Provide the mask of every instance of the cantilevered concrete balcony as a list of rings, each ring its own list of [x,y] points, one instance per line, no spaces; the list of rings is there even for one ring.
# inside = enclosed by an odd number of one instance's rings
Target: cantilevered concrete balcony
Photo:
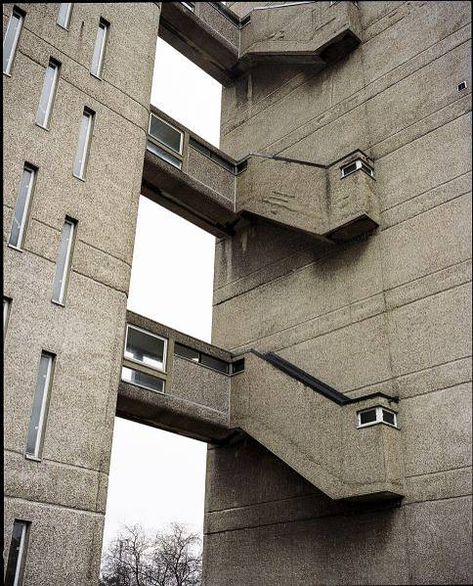
[[[334,162],[328,163],[299,160],[266,154],[250,153],[240,161],[236,161],[223,152],[209,144],[167,115],[152,106],[147,148],[144,163],[142,189],[143,194],[219,237],[229,234],[241,217],[252,215],[302,231],[317,238],[344,241],[372,230],[378,225],[378,217],[373,162],[361,151],[357,150]]]
[[[322,2],[292,2],[255,8],[243,18],[239,18],[235,13],[220,2],[163,2],[162,6],[160,36],[225,85],[246,70],[261,63],[271,63],[307,65],[319,70],[345,56],[359,44],[361,37],[361,28],[357,2]]]
[[[315,486],[334,499],[383,499],[403,496],[397,399],[379,392],[355,399],[349,398],[283,359],[271,353],[263,355],[254,350],[236,358],[227,352],[128,311],[122,378],[118,392],[117,415],[212,443],[235,442],[245,434],[250,435]]]

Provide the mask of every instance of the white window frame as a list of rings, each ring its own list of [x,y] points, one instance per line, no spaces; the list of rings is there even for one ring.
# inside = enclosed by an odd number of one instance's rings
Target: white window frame
[[[13,63],[15,57],[18,44],[25,17],[25,13],[19,9],[15,6],[10,17],[4,39],[3,44],[3,51],[5,54],[5,43],[7,39],[13,25],[14,19],[17,21],[17,27],[14,34],[15,34],[10,53],[8,56],[6,64],[4,66],[3,73],[8,76],[10,76]]]
[[[41,358],[46,357],[48,358],[47,370],[42,392],[42,399],[38,421],[37,429],[33,453],[28,452],[28,444],[26,447],[25,456],[27,459],[40,460],[40,453],[42,450],[45,428],[46,412],[49,400],[55,356],[47,351],[42,351]],[[33,406],[37,388],[36,386],[33,401]],[[28,428],[28,434],[27,445],[28,442],[30,430]]]
[[[127,324],[125,340],[124,353],[124,359],[135,364],[141,365],[143,367],[148,368],[157,372],[166,374],[167,359],[168,345],[168,339],[153,333],[147,330],[138,327],[132,324]],[[157,367],[152,366],[143,362],[130,357],[126,355],[128,342],[128,334],[130,328],[148,335],[164,342],[163,357],[163,366],[162,370]]]
[[[363,428],[373,426],[373,425],[384,424],[394,428],[398,429],[398,424],[397,413],[385,407],[381,406],[377,406],[364,409],[357,412],[357,428]],[[362,414],[368,411],[376,411],[376,419],[377,420],[365,423],[361,423],[361,414]],[[394,417],[394,424],[384,421],[383,416],[383,410],[393,415]]]
[[[341,167],[341,178],[345,178],[345,177],[349,176],[359,170],[362,170],[371,177],[374,177],[374,170],[370,166],[360,159],[356,159],[356,160],[346,164]],[[347,168],[353,166],[351,165],[355,164],[355,168],[346,173]]]
[[[102,75],[105,52],[106,46],[108,39],[109,33],[110,23],[101,17],[99,20],[99,24],[96,37],[92,59],[90,72],[92,76],[96,77],[98,79],[102,79]],[[94,62],[97,51],[99,51],[97,62],[94,65]],[[104,31],[100,41],[100,32],[101,28]]]
[[[90,153],[91,141],[92,134],[95,121],[95,112],[85,106],[82,115],[79,133],[79,138],[74,164],[73,175],[80,180],[85,181],[86,168],[87,166]],[[88,119],[87,127],[84,142],[81,163],[77,173],[76,170],[77,162],[80,154],[80,150],[82,133],[82,123],[84,118]]]
[[[29,212],[31,204],[32,195],[36,179],[37,169],[28,163],[25,163],[23,168],[22,177],[20,183],[20,190],[15,207],[13,211],[12,227],[9,239],[8,246],[17,250],[21,251],[24,243],[25,232],[29,217]],[[21,221],[19,224],[19,235],[16,243],[12,243],[13,230],[14,224],[16,221],[16,210],[18,203],[18,199],[21,194],[21,189],[25,173],[29,173],[30,175],[25,201],[22,214]]]
[[[148,136],[152,142],[157,142],[161,146],[168,150],[172,153],[177,154],[182,156],[183,152],[184,137],[184,133],[183,131],[159,116],[153,113],[150,113],[149,123],[148,130]],[[177,151],[171,147],[167,145],[151,134],[151,122],[153,116],[173,129],[180,134],[180,138],[179,151]]]
[[[50,58],[48,65],[45,71],[45,76],[36,118],[36,124],[42,128],[47,129],[49,128],[49,122],[53,104],[55,98],[61,64],[57,60]],[[46,85],[48,70],[50,69],[54,69],[53,78],[47,99],[47,103],[44,115],[44,120],[42,123],[39,119],[41,114],[41,106],[47,90],[47,85]]]
[[[73,4],[74,3],[61,3],[59,9],[57,19],[57,25],[66,30],[69,30],[70,21],[72,12]],[[61,11],[63,6],[65,6],[65,17],[63,22],[62,23],[60,19],[61,15]]]
[[[66,253],[64,259],[64,263],[60,288],[58,298],[53,297],[52,302],[59,305],[64,305],[65,296],[70,272],[73,247],[74,245],[77,226],[77,221],[72,218],[66,217],[61,235],[61,245],[64,232],[64,228],[66,225],[70,226],[70,237],[67,244]],[[56,271],[53,286],[53,296],[56,282],[59,276],[58,270],[59,266],[59,256],[56,263]]]

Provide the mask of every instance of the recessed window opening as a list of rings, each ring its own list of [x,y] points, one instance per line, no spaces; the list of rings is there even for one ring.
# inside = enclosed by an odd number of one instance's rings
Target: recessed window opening
[[[58,25],[67,30],[69,27],[73,3],[60,3],[57,21]]]
[[[27,547],[28,537],[30,522],[19,520],[15,520],[13,526],[12,535],[5,578],[5,586],[20,586],[23,582],[23,578]]]
[[[86,168],[89,156],[90,146],[95,114],[96,113],[86,107],[83,112],[80,129],[78,145],[76,155],[73,174],[78,178],[84,180],[85,178]]]
[[[153,369],[163,372],[165,372],[166,366],[167,339],[142,329],[135,326],[128,325],[126,335],[125,351],[124,356],[129,360],[136,362]]]
[[[54,359],[54,355],[44,350],[41,355],[37,378],[36,387],[33,401],[33,405],[27,439],[26,452],[27,458],[40,459],[43,444],[47,415],[52,375]]]
[[[462,81],[458,84],[457,89],[459,91],[461,91],[467,88],[467,83],[466,81]]]
[[[358,158],[358,160],[352,162],[346,165],[341,167],[341,177],[344,178],[359,170],[360,170],[367,174],[371,177],[374,177],[374,170],[362,160]]]
[[[6,333],[11,309],[11,299],[7,297],[3,296],[3,339],[5,340]]]
[[[357,412],[358,422],[358,427],[360,428],[382,423],[395,427],[397,427],[397,415],[395,412],[381,406],[377,406]]]
[[[19,39],[25,16],[24,12],[15,6],[13,9],[12,14],[9,20],[3,43],[3,73],[9,75],[10,74]]]
[[[104,18],[100,18],[96,39],[90,73],[97,78],[101,78],[103,66],[105,51],[109,28],[109,24]]]
[[[46,68],[42,91],[36,118],[36,123],[40,126],[46,129],[48,128],[49,120],[56,91],[60,68],[60,63],[51,57],[48,67]]]
[[[14,215],[12,225],[9,241],[9,245],[20,250],[23,246],[25,233],[27,223],[37,169],[28,163],[25,163],[20,184],[20,188],[14,211]]]
[[[174,351],[175,355],[197,363],[222,373],[231,374],[232,371],[230,363],[205,353],[176,342],[174,345]]]
[[[53,294],[52,301],[63,306],[65,298],[68,279],[71,263],[74,240],[77,223],[74,219],[66,217],[62,232],[57,261],[55,277],[53,287]]]

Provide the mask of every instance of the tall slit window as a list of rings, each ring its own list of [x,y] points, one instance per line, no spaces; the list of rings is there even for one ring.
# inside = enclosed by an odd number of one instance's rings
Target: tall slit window
[[[67,30],[69,27],[73,3],[60,3],[57,21],[58,25]]]
[[[72,253],[77,222],[73,219],[66,217],[61,237],[57,262],[56,267],[56,271],[53,288],[53,295],[52,302],[63,305],[64,303],[67,285],[68,277],[71,265]]]
[[[84,179],[90,149],[90,145],[94,121],[95,113],[88,108],[84,108],[80,129],[78,145],[74,165],[74,175],[80,179]]]
[[[25,13],[16,7],[14,7],[7,28],[3,43],[3,73],[9,75],[10,73],[17,47],[21,30],[24,22]]]
[[[60,68],[60,63],[57,61],[51,58],[45,72],[45,76],[39,105],[36,118],[36,123],[43,128],[48,128],[49,120],[56,91]]]
[[[26,455],[36,459],[40,459],[43,443],[48,407],[50,390],[54,359],[54,355],[44,351],[41,354],[32,411],[28,433],[26,451]]]
[[[104,19],[100,18],[95,44],[90,73],[94,76],[100,78],[102,71],[106,45],[109,27],[109,23]]]
[[[6,333],[7,328],[10,315],[11,303],[11,299],[7,298],[8,297],[3,297],[3,339],[5,339]]]
[[[24,241],[25,232],[34,185],[35,178],[37,170],[31,165],[25,164],[21,180],[19,193],[15,207],[13,220],[9,243],[10,246],[21,249]]]
[[[29,526],[30,526],[30,522],[19,520],[15,520],[14,522],[5,579],[5,586],[21,586],[23,581],[23,577],[26,554]]]

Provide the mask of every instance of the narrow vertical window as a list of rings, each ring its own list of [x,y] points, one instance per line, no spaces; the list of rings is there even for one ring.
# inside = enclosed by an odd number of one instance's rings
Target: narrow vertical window
[[[5,576],[5,586],[20,586],[23,582],[23,575],[26,555],[28,532],[30,523],[25,521],[15,520],[14,522],[11,542],[6,573]]]
[[[96,77],[100,78],[102,71],[105,49],[109,26],[108,22],[102,18],[100,18],[94,50],[91,67],[91,74]]]
[[[67,30],[69,27],[70,20],[72,9],[72,3],[60,3],[57,21],[58,25]]]
[[[85,107],[84,110],[81,122],[78,146],[74,166],[74,175],[79,178],[84,180],[87,161],[90,148],[90,144],[94,119],[95,113],[91,110]]]
[[[6,332],[8,324],[10,313],[11,303],[11,299],[7,298],[8,297],[3,297],[3,338],[5,341]]]
[[[56,271],[53,288],[53,296],[52,301],[59,304],[64,304],[65,297],[68,278],[71,263],[73,244],[77,222],[70,218],[66,218],[62,232],[56,268]]]
[[[43,128],[48,128],[48,125],[56,90],[60,67],[60,63],[57,61],[51,58],[48,66],[45,72],[45,76],[39,105],[36,118],[36,123]]]
[[[28,164],[25,164],[20,185],[19,195],[15,206],[14,215],[9,243],[10,246],[21,249],[23,244],[26,225],[27,223],[29,210],[36,173],[36,169],[32,166]]]
[[[3,44],[3,73],[9,75],[10,73],[18,42],[24,19],[25,13],[14,6],[7,28]]]
[[[26,455],[35,458],[40,458],[43,443],[45,424],[47,416],[49,397],[49,392],[51,383],[54,355],[47,352],[43,351],[41,355],[32,411],[28,433],[26,451]]]

